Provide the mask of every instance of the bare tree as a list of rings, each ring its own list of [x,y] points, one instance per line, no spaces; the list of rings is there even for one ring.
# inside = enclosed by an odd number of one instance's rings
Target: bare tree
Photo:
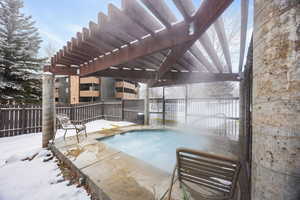
[[[47,61],[48,62],[50,63],[51,61],[51,57],[55,54],[57,49],[53,43],[49,42],[48,43],[44,48],[44,51],[47,58],[48,58]]]

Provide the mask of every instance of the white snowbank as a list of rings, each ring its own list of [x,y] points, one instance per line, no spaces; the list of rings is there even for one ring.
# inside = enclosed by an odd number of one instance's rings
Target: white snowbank
[[[66,200],[70,199],[75,200],[85,200],[90,198],[83,188],[77,188],[75,185],[67,186],[67,182],[63,182],[57,183],[57,181],[62,179],[59,169],[54,161],[43,162],[50,152],[41,148],[42,137],[42,133],[36,133],[6,138],[0,138],[0,200],[37,200],[41,199],[46,200]],[[133,124],[128,122],[113,122],[102,120],[99,120],[87,123],[87,133],[115,127],[113,126],[127,126]],[[32,156],[37,153],[38,155],[31,161],[20,161],[23,159]],[[56,137],[63,137],[63,131],[59,130]],[[71,132],[66,135],[69,136],[74,135],[76,132]]]
[[[95,120],[97,121],[93,121],[86,124],[87,133],[95,132],[98,131],[106,129],[116,128],[116,126],[122,127],[123,126],[129,126],[134,124],[135,123],[121,121],[117,122],[110,121],[104,120]],[[63,137],[64,131],[65,130],[59,129],[56,134],[56,138]],[[75,130],[68,130],[68,131],[66,136],[71,136],[76,135],[76,134]]]

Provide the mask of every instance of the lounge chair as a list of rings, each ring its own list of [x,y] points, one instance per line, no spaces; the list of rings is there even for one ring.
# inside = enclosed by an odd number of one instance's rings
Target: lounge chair
[[[58,121],[61,126],[64,131],[65,129],[64,137],[64,141],[68,130],[75,130],[76,132],[76,136],[78,144],[79,142],[79,136],[78,138],[79,133],[83,131],[84,132],[86,137],[87,137],[86,126],[82,122],[72,123],[68,116],[66,115],[57,115],[57,117]],[[55,140],[55,135],[54,138]]]
[[[230,200],[234,198],[240,169],[240,163],[236,160],[219,156],[198,151],[190,149],[183,148],[179,148],[177,151],[177,164],[174,170],[171,183],[168,194],[168,200],[172,200],[171,199],[172,188],[174,184],[175,177],[176,171],[178,177],[176,177],[180,184],[180,188],[190,192],[191,196],[196,194],[197,198],[195,199],[212,200]]]

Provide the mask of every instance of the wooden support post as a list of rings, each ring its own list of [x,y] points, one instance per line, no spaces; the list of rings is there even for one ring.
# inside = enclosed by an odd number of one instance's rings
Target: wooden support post
[[[163,87],[163,97],[162,106],[162,110],[163,114],[162,112],[163,118],[163,126],[167,125],[166,124],[165,115],[166,110],[165,107],[165,87]]]
[[[45,148],[47,147],[54,134],[55,129],[54,124],[55,126],[54,117],[55,119],[54,113],[55,115],[54,108],[55,108],[54,104],[54,77],[52,73],[48,72],[47,72],[43,74],[43,90],[42,111],[42,139],[42,147]]]
[[[144,125],[149,125],[149,116],[150,118],[149,113],[149,87],[147,83],[146,85],[145,92],[146,92],[145,96],[144,105]]]

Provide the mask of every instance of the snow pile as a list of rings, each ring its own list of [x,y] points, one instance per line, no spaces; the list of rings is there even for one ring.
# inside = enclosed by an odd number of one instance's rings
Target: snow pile
[[[78,200],[89,200],[90,198],[83,188],[77,188],[75,185],[67,186],[68,182],[63,180],[60,170],[54,160],[46,162],[43,161],[51,156],[51,152],[47,150],[40,148],[41,144],[41,134],[33,134],[0,139],[0,200],[36,200],[40,199],[49,200],[71,199]],[[30,161],[24,159],[35,157]]]
[[[86,124],[87,133],[90,133],[107,129],[110,129],[118,127],[122,127],[127,126],[134,125],[134,123],[128,122],[123,121],[115,122],[104,120],[95,120],[97,121],[93,121]],[[61,129],[57,131],[56,135],[56,139],[60,137],[63,137],[63,135],[65,131]],[[76,135],[76,131],[74,130],[68,130],[66,136],[72,136]]]
[[[52,155],[49,151],[41,148],[42,137],[42,133],[37,133],[33,134],[24,135],[0,139],[0,200],[37,200],[41,199],[46,200],[88,200],[90,198],[84,189],[76,187],[76,185],[67,186],[68,182],[66,181],[62,181],[61,171],[55,162],[54,159],[47,162],[43,162]],[[87,123],[87,132],[93,132],[109,128],[115,128],[115,126],[125,126],[130,125],[133,123],[123,122],[111,122],[103,120],[98,120],[93,122]],[[62,137],[63,131],[58,130],[57,137]],[[66,136],[74,135],[76,133],[71,133]],[[31,161],[27,160],[33,157],[34,157]]]

